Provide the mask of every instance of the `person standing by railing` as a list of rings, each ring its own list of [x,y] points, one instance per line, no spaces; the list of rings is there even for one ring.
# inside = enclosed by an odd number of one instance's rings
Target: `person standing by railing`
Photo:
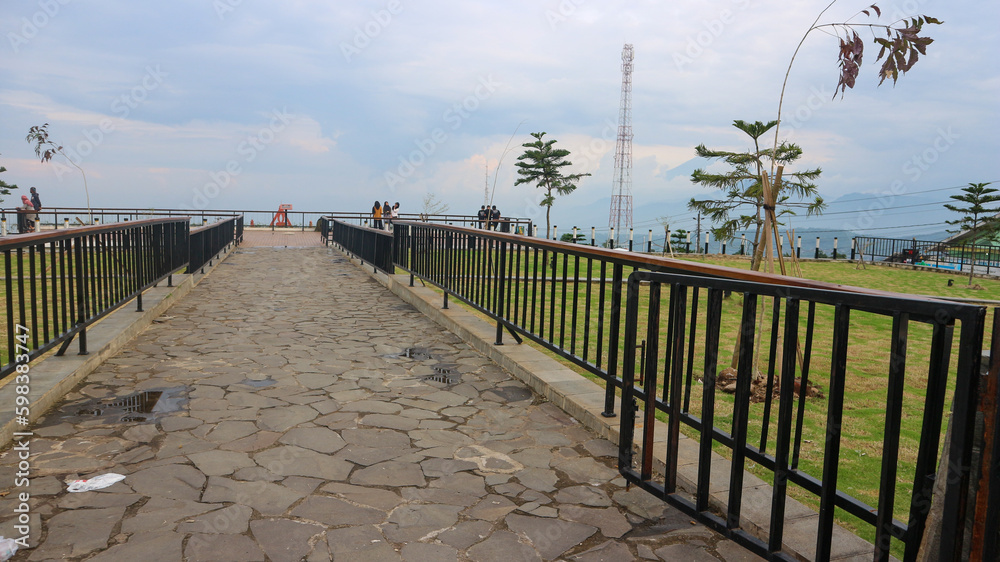
[[[35,208],[26,195],[21,195],[22,205],[18,209],[18,229],[19,233],[27,233],[34,232],[38,216],[35,213]]]
[[[487,224],[487,220],[489,212],[484,204],[477,214],[478,224],[479,229],[485,229]]]
[[[396,202],[390,210],[390,224],[399,218],[399,211],[400,203]]]
[[[392,223],[391,216],[391,207],[388,201],[385,201],[382,208],[382,214],[384,221],[384,230],[391,230]]]
[[[32,186],[30,189],[30,196],[31,202],[34,208],[35,214],[35,226],[36,230],[41,230],[40,218],[38,212],[42,210],[42,206],[36,187]]]
[[[383,228],[382,220],[382,206],[380,202],[376,200],[372,209],[372,216],[373,220],[372,227],[379,230]]]

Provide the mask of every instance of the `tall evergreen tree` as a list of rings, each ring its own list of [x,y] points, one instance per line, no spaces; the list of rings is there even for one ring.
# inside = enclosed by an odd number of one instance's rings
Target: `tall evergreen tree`
[[[995,195],[1000,189],[986,187],[992,182],[986,183],[971,183],[966,187],[962,189],[962,194],[949,196],[952,199],[965,205],[963,206],[947,203],[943,205],[948,210],[963,214],[960,219],[946,221],[948,224],[958,226],[958,230],[949,230],[953,233],[968,232],[973,243],[979,234],[995,232],[1000,226],[1000,206],[990,206],[990,204],[1000,201],[1000,195]],[[973,258],[969,274],[969,284],[971,285],[973,279],[975,259]]]
[[[4,180],[0,179],[0,202],[4,201],[3,196],[9,195],[12,189],[17,189],[17,186],[13,184],[7,184]],[[0,164],[0,173],[6,172],[8,170]]]
[[[519,179],[515,182],[515,186],[527,183],[532,183],[545,190],[546,194],[539,206],[546,206],[546,238],[550,237],[550,211],[556,195],[567,195],[576,189],[576,181],[585,176],[592,175],[587,173],[564,175],[562,169],[573,164],[565,158],[571,153],[567,150],[554,148],[555,140],[543,141],[544,132],[530,134],[536,141],[522,144],[527,150],[518,158],[516,163]]]

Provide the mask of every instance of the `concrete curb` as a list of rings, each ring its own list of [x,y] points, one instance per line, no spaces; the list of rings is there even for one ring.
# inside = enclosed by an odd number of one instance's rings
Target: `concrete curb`
[[[618,445],[620,418],[604,418],[604,391],[602,387],[529,345],[494,345],[496,329],[463,306],[457,304],[442,310],[442,295],[423,285],[409,287],[409,274],[392,275],[376,272],[353,256],[344,252],[345,256],[403,300],[492,360],[592,431]],[[809,507],[789,497],[786,501],[782,551],[802,561],[814,560],[819,515]],[[766,542],[769,535],[772,488],[766,481],[744,471],[740,527]],[[729,500],[729,485],[732,463],[712,452],[709,507],[724,518]],[[835,524],[832,545],[831,560],[853,560],[870,559],[874,550],[873,545]],[[681,434],[678,457],[678,488],[689,495],[695,492],[698,472],[698,442]],[[654,471],[661,475],[665,470],[667,425],[657,420],[653,428],[656,442],[653,453]],[[638,442],[644,430],[642,423],[636,422],[636,431]]]
[[[214,260],[213,266],[206,266],[205,274],[174,274],[173,279],[174,287],[166,287],[163,283],[143,293],[143,313],[135,310],[135,299],[127,302],[87,330],[88,355],[76,355],[77,343],[72,343],[64,356],[51,355],[30,362],[28,394],[30,412],[27,426],[16,423],[15,410],[17,394],[14,374],[10,375],[6,384],[0,388],[0,449],[11,443],[15,432],[30,432],[32,423],[42,416],[84,378],[117,352],[180,299],[189,293],[202,279],[213,271],[236,247],[231,247]],[[25,436],[18,436],[19,441]]]

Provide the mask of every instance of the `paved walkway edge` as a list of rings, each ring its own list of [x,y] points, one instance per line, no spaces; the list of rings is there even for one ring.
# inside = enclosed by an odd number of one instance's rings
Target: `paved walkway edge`
[[[414,287],[409,287],[409,274],[385,275],[345,252],[345,256],[396,295],[485,355],[592,431],[618,445],[620,417],[606,418],[601,415],[604,409],[604,389],[531,346],[514,344],[507,333],[502,346],[495,345],[496,329],[463,306],[457,305],[442,310],[443,299],[441,295],[417,280]],[[782,551],[806,562],[815,559],[818,514],[809,507],[793,499],[787,498]],[[768,483],[744,471],[741,518],[741,527],[766,542],[769,534],[772,488]],[[724,517],[728,503],[731,462],[713,451],[711,465],[710,508]],[[835,524],[831,560],[869,559],[874,549],[873,545]],[[696,488],[698,465],[698,443],[682,435],[679,443],[678,486],[681,491],[693,493]],[[667,425],[658,421],[654,428],[654,435],[660,436],[654,446],[654,468],[660,475],[665,472],[666,443]],[[637,434],[642,432],[642,423],[636,423]]]
[[[88,355],[78,355],[79,344],[74,340],[63,356],[50,355],[41,360],[31,361],[29,390],[30,410],[29,421],[33,422],[42,416],[84,378],[117,352],[161,315],[182,298],[232,252],[233,246],[214,259],[211,266],[206,265],[204,274],[173,274],[173,287],[167,287],[165,281],[143,293],[143,312],[136,312],[136,299],[130,300],[87,330]],[[16,423],[15,412],[17,394],[15,381],[11,379],[0,390],[0,420],[4,420],[0,428],[0,448],[4,448],[11,443],[15,432],[26,432],[31,430],[31,423],[26,426]]]

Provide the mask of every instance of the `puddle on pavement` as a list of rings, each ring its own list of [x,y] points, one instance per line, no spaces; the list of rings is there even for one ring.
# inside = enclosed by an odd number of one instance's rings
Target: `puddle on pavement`
[[[427,360],[433,358],[433,357],[429,348],[415,347],[410,348],[406,348],[399,356],[421,361]]]
[[[533,400],[534,396],[531,390],[527,388],[521,387],[506,386],[504,387],[493,388],[486,391],[495,395],[505,402],[516,402],[526,400]]]
[[[75,413],[76,417],[87,418],[101,418],[110,423],[139,423],[156,419],[160,415],[180,410],[185,399],[184,394],[186,387],[176,387],[167,389],[147,391],[111,400],[91,401]]]
[[[270,386],[276,384],[276,381],[270,378],[257,380],[245,379],[239,383],[242,384],[253,387],[258,388]]]
[[[457,384],[461,382],[461,373],[457,370],[457,366],[453,364],[445,364],[439,363],[431,366],[433,374],[421,376],[419,379],[426,382],[434,382],[449,385]],[[403,352],[397,355],[387,355],[386,358],[407,358],[417,361],[424,361],[437,359],[430,348],[422,347],[411,347],[403,350]]]

